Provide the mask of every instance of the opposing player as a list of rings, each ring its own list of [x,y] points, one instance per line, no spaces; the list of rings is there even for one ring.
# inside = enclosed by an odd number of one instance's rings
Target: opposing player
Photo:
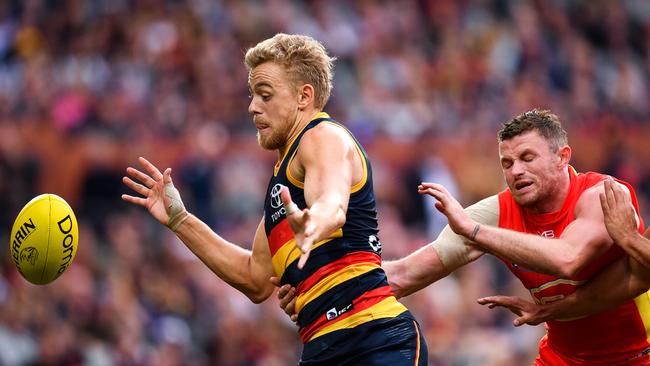
[[[521,281],[538,303],[550,303],[571,295],[604,268],[619,280],[629,279],[631,275],[623,252],[608,234],[599,201],[606,176],[595,173],[578,174],[569,164],[571,149],[557,116],[547,110],[531,110],[507,122],[499,133],[500,160],[508,188],[497,195],[489,197],[465,209],[440,184],[424,183],[418,188],[420,193],[433,195],[437,200],[436,207],[448,217],[449,224],[434,242],[399,260],[383,264],[395,294],[405,296],[426,286],[488,252],[500,258]],[[632,299],[650,286],[650,280],[635,277],[634,287],[625,286],[602,296],[608,304],[623,303],[610,310],[581,319],[566,321],[548,321],[547,334],[541,341],[536,365],[647,365],[650,361],[647,335],[650,330],[650,302],[647,294]],[[282,305],[291,315],[293,306],[288,287],[282,287],[279,293]],[[637,212],[638,208],[633,189],[626,183],[619,180]]]
[[[629,300],[631,294],[640,295],[647,291],[650,280],[650,228],[642,236],[638,230],[639,221],[629,196],[623,187],[610,179],[604,182],[605,192],[600,194],[601,203],[608,232],[617,244],[627,252],[629,256],[611,265],[587,284],[561,300],[543,304],[537,304],[515,296],[491,296],[479,299],[478,302],[491,308],[498,306],[506,307],[518,316],[513,322],[516,327],[523,324],[536,325],[550,320],[582,317],[615,307]],[[636,303],[644,307],[643,297]]]
[[[600,204],[600,194],[604,192],[603,181],[608,177],[595,173],[577,174],[569,164],[571,150],[557,116],[547,111],[533,110],[520,115],[505,125],[499,135],[500,162],[509,188],[498,195],[498,222],[496,226],[482,225],[467,215],[455,199],[439,184],[422,184],[420,192],[430,194],[438,200],[436,207],[447,216],[451,230],[473,241],[474,246],[499,257],[521,281],[539,304],[556,301],[572,293],[604,268],[622,258],[624,253],[608,234]],[[568,321],[547,321],[547,335],[540,343],[539,365],[648,364],[650,359],[647,355],[650,346],[647,337],[650,326],[649,299],[646,295],[610,310],[584,318]],[[619,181],[625,187],[637,213],[638,207],[632,186]]]
[[[169,167],[162,173],[144,158],[139,159],[145,172],[129,167],[126,172],[137,181],[124,177],[124,183],[145,198],[123,195],[124,200],[147,208],[156,219],[168,227],[218,276],[257,303],[266,300],[275,289],[268,279],[275,275],[296,288],[297,300],[296,305],[300,336],[304,344],[300,365],[427,365],[427,348],[416,321],[392,293],[381,265],[377,220],[370,163],[363,149],[350,133],[322,111],[330,95],[332,61],[321,44],[307,36],[279,34],[248,50],[244,59],[249,71],[249,85],[252,97],[249,108],[258,131],[258,141],[262,148],[279,152],[268,187],[263,216],[254,237],[251,251],[226,241],[185,209],[178,191],[173,186]]]

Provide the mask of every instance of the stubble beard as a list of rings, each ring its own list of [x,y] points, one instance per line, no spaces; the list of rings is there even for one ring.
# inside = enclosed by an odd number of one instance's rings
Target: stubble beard
[[[268,150],[278,150],[285,146],[287,141],[288,133],[288,128],[285,129],[271,133],[271,134],[265,137],[258,131],[257,136],[258,143],[263,149]]]

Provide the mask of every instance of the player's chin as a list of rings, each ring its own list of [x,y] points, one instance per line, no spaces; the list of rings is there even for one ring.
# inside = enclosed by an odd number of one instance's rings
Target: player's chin
[[[257,133],[258,144],[264,149],[267,150],[275,150],[280,149],[283,145],[285,140],[279,138],[273,134],[265,132],[259,131]]]
[[[526,193],[522,194],[513,194],[513,198],[517,204],[523,207],[527,207],[535,205],[537,201],[536,195],[529,193]]]

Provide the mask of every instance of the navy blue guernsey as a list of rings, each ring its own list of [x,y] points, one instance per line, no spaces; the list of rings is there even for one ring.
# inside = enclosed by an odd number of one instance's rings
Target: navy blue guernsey
[[[296,309],[301,338],[304,343],[323,335],[339,330],[352,328],[377,319],[393,318],[407,310],[392,294],[384,272],[381,268],[381,247],[378,237],[377,211],[374,197],[371,166],[365,151],[348,130],[333,120],[325,113],[319,113],[293,140],[283,158],[277,164],[268,186],[264,209],[265,226],[275,274],[280,277],[283,284],[290,284],[297,289]],[[279,193],[282,185],[289,188],[293,200],[301,210],[306,207],[303,183],[291,176],[288,167],[295,155],[303,135],[320,123],[329,123],[345,130],[355,142],[364,167],[363,179],[351,187],[345,225],[325,239],[313,245],[308,261],[302,271],[296,267],[301,253],[295,244],[293,233],[289,226]]]

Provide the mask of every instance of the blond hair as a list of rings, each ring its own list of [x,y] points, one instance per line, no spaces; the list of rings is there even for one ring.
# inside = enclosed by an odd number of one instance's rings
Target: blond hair
[[[329,99],[332,87],[333,65],[335,58],[329,57],[325,48],[321,43],[309,36],[278,33],[274,37],[264,40],[246,51],[245,62],[249,72],[256,67],[267,62],[274,62],[283,66],[295,86],[301,83],[307,83],[313,86],[315,91],[314,104],[316,108],[322,109]]]

